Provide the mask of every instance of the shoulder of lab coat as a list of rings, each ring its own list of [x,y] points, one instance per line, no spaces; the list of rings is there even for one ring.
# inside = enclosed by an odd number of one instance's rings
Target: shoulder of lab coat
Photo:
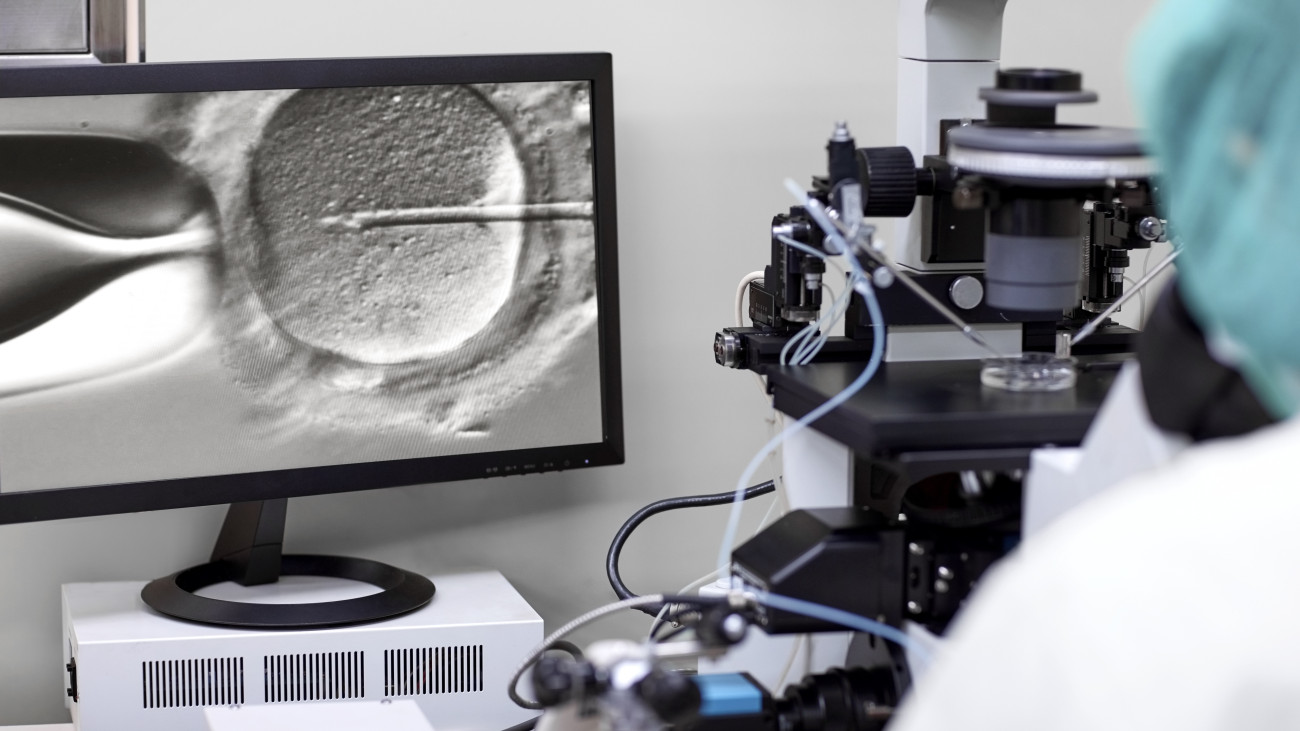
[[[889,731],[1048,729],[1201,729],[1300,728],[1300,582],[1300,421],[1294,420],[1242,437],[1193,448],[1162,469],[1121,485],[1061,519],[991,571],[953,627],[940,657],[904,704]]]

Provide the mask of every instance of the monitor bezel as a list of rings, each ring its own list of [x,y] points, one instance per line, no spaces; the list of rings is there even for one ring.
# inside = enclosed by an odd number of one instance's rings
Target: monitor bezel
[[[562,81],[590,81],[598,311],[597,329],[600,366],[603,439],[597,443],[138,482],[6,492],[0,463],[0,524],[20,523],[285,498],[622,464],[624,460],[619,312],[612,81],[612,56],[607,53],[349,58],[34,67],[6,69],[0,75],[0,98],[376,86]]]

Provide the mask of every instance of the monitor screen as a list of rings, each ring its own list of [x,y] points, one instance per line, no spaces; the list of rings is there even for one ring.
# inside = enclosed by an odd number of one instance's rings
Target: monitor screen
[[[16,70],[0,75],[0,523],[289,496],[608,464],[622,461],[609,56],[592,54],[181,64]]]

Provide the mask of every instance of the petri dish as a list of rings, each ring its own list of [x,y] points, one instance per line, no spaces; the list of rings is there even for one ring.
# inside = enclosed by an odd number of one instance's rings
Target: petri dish
[[[981,372],[981,383],[992,388],[1016,392],[1047,392],[1060,391],[1072,388],[1077,381],[1076,362],[1073,357],[1062,357],[1047,353],[1031,353],[1018,356],[990,358],[984,360]]]

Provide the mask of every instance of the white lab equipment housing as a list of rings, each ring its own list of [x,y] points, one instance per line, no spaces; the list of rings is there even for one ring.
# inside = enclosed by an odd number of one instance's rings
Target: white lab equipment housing
[[[543,640],[542,620],[498,572],[481,572],[432,578],[438,590],[432,602],[420,610],[385,622],[320,630],[294,631],[254,631],[197,625],[168,618],[147,608],[140,599],[141,582],[69,584],[63,588],[65,660],[69,667],[69,709],[79,731],[205,731],[204,707],[395,699],[412,699],[438,731],[499,731],[534,715],[508,701],[505,686],[527,652]]]

